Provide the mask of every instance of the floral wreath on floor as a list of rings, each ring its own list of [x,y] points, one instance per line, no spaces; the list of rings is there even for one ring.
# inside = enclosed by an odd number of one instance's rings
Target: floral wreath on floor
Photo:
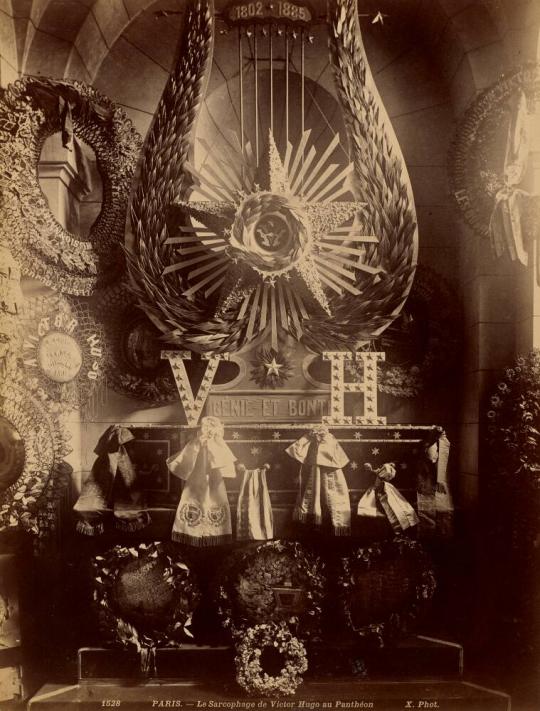
[[[94,600],[98,607],[100,628],[108,637],[125,646],[133,645],[141,655],[141,666],[145,672],[145,658],[158,647],[179,647],[185,639],[194,637],[190,630],[193,613],[200,599],[200,592],[189,566],[177,552],[171,552],[162,542],[151,542],[132,547],[116,545],[101,556],[95,556],[92,562],[94,573]]]
[[[348,627],[360,638],[374,639],[378,647],[384,647],[385,643],[407,630],[408,626],[418,615],[422,606],[432,598],[436,587],[436,583],[430,560],[420,544],[413,540],[403,537],[398,537],[393,539],[365,547],[358,548],[348,557],[342,558],[341,563],[342,568],[337,580],[338,594]],[[401,592],[408,587],[413,596],[405,605],[402,599],[397,608],[380,621],[366,624],[359,624],[353,611],[353,597],[355,593],[357,578],[366,581],[370,573],[377,574],[377,565],[393,563],[407,558],[412,564],[412,570],[407,570],[405,574],[396,567],[384,570],[384,582],[377,595],[379,599],[389,599],[395,590]],[[377,586],[375,581],[370,581],[371,590]]]
[[[306,649],[300,640],[293,636],[285,624],[270,623],[257,625],[246,630],[236,648],[237,654],[235,659],[237,683],[252,695],[286,696],[294,694],[297,688],[303,681],[302,675],[308,668]],[[274,675],[267,673],[264,669],[264,655],[266,650],[276,653],[282,657],[282,666],[280,672]]]
[[[320,635],[320,620],[326,583],[323,563],[318,556],[308,551],[298,542],[277,540],[236,552],[226,560],[222,569],[218,574],[217,601],[218,613],[225,628],[230,630],[234,637],[241,637],[246,629],[258,623],[286,623],[302,639],[317,639]]]

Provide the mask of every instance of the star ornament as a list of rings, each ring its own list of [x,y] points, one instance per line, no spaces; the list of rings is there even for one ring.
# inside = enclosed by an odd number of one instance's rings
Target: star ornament
[[[295,149],[289,143],[283,161],[270,132],[266,151],[258,166],[254,165],[253,151],[249,143],[235,154],[236,162],[223,160],[209,153],[200,171],[188,166],[196,185],[190,202],[178,202],[175,207],[189,224],[181,224],[179,235],[170,237],[166,243],[176,247],[180,260],[164,268],[163,275],[178,270],[185,285],[184,296],[191,298],[217,296],[214,317],[219,319],[234,313],[247,323],[246,341],[250,341],[265,330],[270,330],[272,347],[277,350],[279,329],[299,340],[302,336],[302,322],[315,312],[332,316],[331,297],[347,292],[358,297],[361,292],[357,285],[360,271],[375,274],[383,270],[363,263],[364,243],[378,242],[376,235],[363,235],[356,221],[366,203],[339,200],[350,193],[349,176],[353,169],[352,162],[344,167],[329,161],[339,142],[337,134],[320,156],[313,145],[309,146],[310,131],[306,131]],[[272,364],[268,374],[280,374]]]
[[[267,371],[267,376],[274,375],[279,377],[280,374],[280,370],[283,366],[283,364],[278,363],[274,357],[271,362],[265,362],[264,365]]]

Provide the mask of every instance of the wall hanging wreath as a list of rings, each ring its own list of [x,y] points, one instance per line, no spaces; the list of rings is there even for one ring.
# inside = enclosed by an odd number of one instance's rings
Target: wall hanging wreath
[[[236,648],[236,656],[235,661],[237,682],[251,695],[281,696],[292,695],[303,680],[302,675],[308,668],[306,649],[300,640],[293,636],[285,624],[270,623],[257,625],[246,630]]]
[[[418,614],[423,604],[430,600],[434,593],[436,585],[434,574],[429,559],[420,544],[404,536],[357,549],[349,556],[341,559],[342,569],[337,581],[337,590],[348,628],[360,637],[373,640],[381,647],[389,640],[406,630]]]
[[[302,638],[317,638],[320,633],[320,620],[326,581],[323,563],[320,558],[296,542],[273,541],[254,547],[249,547],[234,553],[227,560],[218,578],[217,600],[219,613],[224,627],[230,629],[234,636],[243,634],[245,629],[259,623],[286,623]]]
[[[62,460],[71,451],[67,444],[67,435],[54,414],[49,411],[46,400],[40,398],[26,387],[21,372],[9,372],[0,390],[0,495],[0,529],[20,527],[35,534],[39,534],[38,513],[45,501],[43,497],[48,487],[53,487],[56,480],[63,481],[72,471],[70,466]]]
[[[200,599],[199,588],[188,565],[179,553],[159,542],[140,544],[134,547],[116,546],[110,549],[102,556],[95,556],[92,562],[94,571],[94,600],[98,606],[100,627],[105,636],[113,642],[128,646],[133,645],[141,655],[141,670],[147,674],[152,670],[154,653],[157,647],[178,647],[185,640],[193,637],[190,628],[193,613]]]

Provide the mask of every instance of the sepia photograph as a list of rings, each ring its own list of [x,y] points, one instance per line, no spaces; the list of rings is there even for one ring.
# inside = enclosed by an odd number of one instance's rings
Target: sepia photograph
[[[540,701],[540,1],[525,0],[0,0],[0,711],[70,711],[182,709],[186,711],[346,711],[350,710],[539,711]]]

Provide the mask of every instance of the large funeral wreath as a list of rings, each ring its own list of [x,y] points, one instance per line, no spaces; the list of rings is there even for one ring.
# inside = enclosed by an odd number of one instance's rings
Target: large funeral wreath
[[[114,642],[127,646],[134,645],[139,652],[158,647],[179,647],[184,640],[193,637],[190,628],[192,616],[200,597],[199,589],[190,569],[179,553],[158,542],[153,542],[131,547],[116,545],[101,556],[95,556],[93,560],[94,578],[94,599],[98,606],[100,626],[105,635]]]
[[[405,631],[420,611],[422,605],[432,598],[436,586],[435,579],[428,556],[417,542],[403,536],[367,546],[358,548],[341,561],[342,567],[337,583],[339,597],[348,627],[359,637],[374,640],[381,648],[386,641]]]
[[[284,542],[279,540],[234,552],[226,562],[220,575],[217,596],[219,614],[225,627],[230,629],[235,635],[258,623],[286,623],[302,638],[314,638],[318,636],[326,580],[322,561],[319,557],[308,551],[299,542]]]

